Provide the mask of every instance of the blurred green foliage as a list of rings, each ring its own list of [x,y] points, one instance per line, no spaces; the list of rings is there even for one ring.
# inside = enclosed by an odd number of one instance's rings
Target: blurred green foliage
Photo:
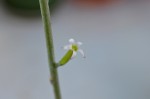
[[[39,9],[39,0],[6,0],[7,3],[12,6],[16,8],[23,9],[29,9],[30,10]],[[58,0],[49,0],[49,4],[50,8],[56,7],[54,6],[57,4]]]

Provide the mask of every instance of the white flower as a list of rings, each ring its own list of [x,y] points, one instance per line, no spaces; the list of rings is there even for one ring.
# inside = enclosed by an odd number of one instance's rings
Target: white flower
[[[74,58],[77,54],[78,51],[82,56],[84,59],[85,57],[85,55],[82,49],[80,49],[80,47],[82,44],[82,42],[77,42],[72,38],[68,40],[70,41],[69,42],[70,44],[63,47],[65,50],[72,50],[73,52],[73,54],[71,58]]]

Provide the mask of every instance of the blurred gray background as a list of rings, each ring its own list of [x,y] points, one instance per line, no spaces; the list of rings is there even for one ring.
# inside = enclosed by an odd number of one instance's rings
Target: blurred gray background
[[[66,52],[60,48],[68,43],[68,38],[74,38],[75,40],[83,42],[83,46],[80,47],[86,52],[86,59],[83,59],[80,54],[66,65],[63,67],[59,68],[59,76],[62,94],[63,99],[150,99],[150,9],[150,1],[144,1],[142,2],[129,2],[131,1],[117,3],[112,5],[93,8],[82,7],[76,6],[71,3],[67,2],[60,6],[52,15],[52,24],[55,47],[56,60],[58,61]],[[33,17],[20,16],[12,12],[0,0],[0,99],[53,99],[53,94],[52,87],[49,83],[49,73],[46,48],[44,31],[40,15]]]

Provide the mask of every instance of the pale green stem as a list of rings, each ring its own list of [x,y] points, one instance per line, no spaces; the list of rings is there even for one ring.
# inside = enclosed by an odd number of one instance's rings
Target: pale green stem
[[[49,67],[51,75],[50,81],[51,80],[54,92],[55,98],[56,99],[61,99],[61,95],[60,90],[58,77],[57,68],[55,61],[54,54],[54,48],[53,44],[52,31],[50,19],[50,14],[48,2],[50,0],[39,0],[41,12],[43,24],[44,24],[45,33],[47,46],[48,55]]]

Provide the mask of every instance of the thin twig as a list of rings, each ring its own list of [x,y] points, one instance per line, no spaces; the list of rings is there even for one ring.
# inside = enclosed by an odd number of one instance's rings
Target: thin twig
[[[48,2],[50,0],[39,0],[41,12],[43,24],[44,24],[45,34],[47,46],[48,55],[49,67],[50,71],[49,69],[51,75],[51,79],[50,79],[52,83],[55,97],[55,99],[61,99],[61,95],[60,90],[58,77],[57,68],[55,61],[54,54],[54,48],[53,43],[52,30],[50,20],[50,14]]]

